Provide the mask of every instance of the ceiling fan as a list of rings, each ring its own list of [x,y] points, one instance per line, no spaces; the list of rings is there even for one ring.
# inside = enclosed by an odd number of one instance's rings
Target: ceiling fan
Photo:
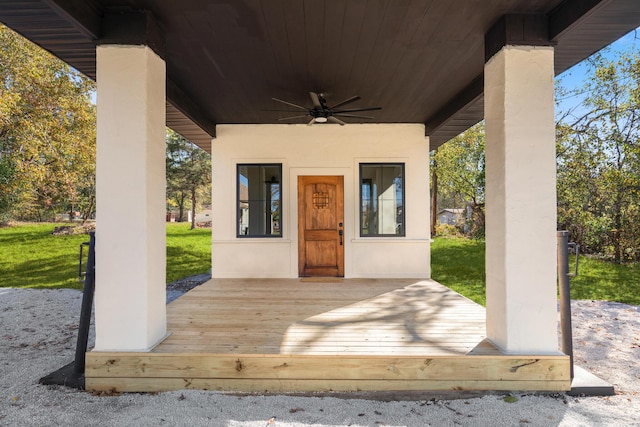
[[[358,115],[352,113],[377,110],[382,109],[382,106],[344,109],[345,106],[359,100],[360,96],[354,96],[336,104],[330,108],[323,93],[309,92],[313,106],[314,107],[308,108],[289,102],[276,98],[272,98],[273,100],[307,112],[308,113],[279,119],[277,120],[282,121],[308,117],[312,117],[308,124],[332,122],[342,125],[347,124],[341,118],[373,119],[375,117]]]

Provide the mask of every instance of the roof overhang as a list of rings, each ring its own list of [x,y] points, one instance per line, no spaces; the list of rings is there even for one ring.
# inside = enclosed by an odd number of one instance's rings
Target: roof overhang
[[[0,20],[90,77],[95,79],[95,47],[100,44],[147,44],[167,62],[167,125],[208,151],[218,123],[295,123],[280,120],[290,114],[271,100],[275,97],[305,106],[310,105],[308,91],[323,92],[332,104],[358,94],[363,100],[354,106],[380,105],[384,109],[375,112],[375,123],[423,123],[433,149],[483,119],[483,71],[486,58],[505,44],[554,44],[556,73],[560,73],[640,25],[640,3],[636,0],[485,0],[350,1],[344,0],[305,2],[286,0],[276,3],[269,0],[200,1],[144,0],[24,0],[0,2]]]

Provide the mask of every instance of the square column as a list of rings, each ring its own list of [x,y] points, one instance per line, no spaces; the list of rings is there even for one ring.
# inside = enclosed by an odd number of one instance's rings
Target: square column
[[[487,61],[485,68],[486,174],[486,236],[487,334],[489,339],[504,352],[512,354],[558,354],[556,271],[556,177],[554,101],[554,49],[547,46],[508,46],[501,49]]]
[[[95,303],[96,333],[96,351],[144,351],[150,349],[166,336],[166,240],[165,217],[166,204],[165,149],[165,96],[166,78],[165,62],[148,46],[112,45],[97,46],[97,163],[96,280]]]

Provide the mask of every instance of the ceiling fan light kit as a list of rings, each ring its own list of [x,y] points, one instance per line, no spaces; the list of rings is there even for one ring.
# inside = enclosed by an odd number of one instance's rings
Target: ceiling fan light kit
[[[308,124],[309,125],[316,123],[325,123],[330,122],[342,125],[347,124],[340,118],[351,118],[371,120],[374,116],[366,116],[351,114],[357,112],[380,110],[380,106],[372,107],[368,107],[344,109],[338,109],[360,99],[360,96],[354,96],[343,101],[331,107],[328,106],[324,94],[313,92],[309,92],[313,107],[308,108],[286,101],[276,98],[272,98],[274,101],[279,102],[294,108],[307,111],[307,114],[288,117],[277,119],[281,121],[291,120],[308,117],[312,117]]]

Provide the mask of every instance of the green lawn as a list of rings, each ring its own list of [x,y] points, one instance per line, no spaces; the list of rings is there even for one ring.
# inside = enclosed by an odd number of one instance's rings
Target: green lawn
[[[436,238],[432,246],[432,278],[480,304],[485,305],[485,273],[484,266],[485,252],[484,241],[470,240],[459,238]],[[634,264],[618,265],[584,256],[580,256],[579,275],[571,280],[571,293],[572,299],[583,299],[615,301],[635,305],[640,305],[640,264]]]
[[[202,273],[208,273],[211,268],[211,229],[205,228],[190,230],[190,223],[169,223],[167,226],[167,283],[189,276]]]
[[[82,283],[77,278],[79,245],[88,240],[88,235],[55,236],[51,234],[55,224],[28,224],[0,229],[0,287],[63,288],[82,288]],[[211,267],[211,229],[190,229],[187,223],[167,223],[167,282],[171,282],[183,277],[208,272]]]
[[[65,288],[81,288],[83,283],[77,280],[78,256],[79,245],[88,240],[88,235],[58,236],[50,235],[55,224],[29,224],[0,229],[0,287]],[[432,245],[432,278],[478,303],[485,305],[484,241],[455,238],[436,238]],[[640,264],[618,265],[582,256],[580,260],[579,276],[571,279],[573,299],[607,300],[640,305]],[[189,276],[208,272],[211,267],[211,229],[190,230],[187,223],[169,223],[167,227],[167,283]]]
[[[456,238],[436,238],[431,246],[431,258],[432,278],[437,281],[481,305],[486,305],[485,292],[485,250],[484,241]]]
[[[570,279],[572,299],[606,300],[620,302],[635,305],[640,305],[640,263],[619,265],[582,256],[579,261],[579,273],[577,277]],[[573,259],[570,263],[573,267]]]

